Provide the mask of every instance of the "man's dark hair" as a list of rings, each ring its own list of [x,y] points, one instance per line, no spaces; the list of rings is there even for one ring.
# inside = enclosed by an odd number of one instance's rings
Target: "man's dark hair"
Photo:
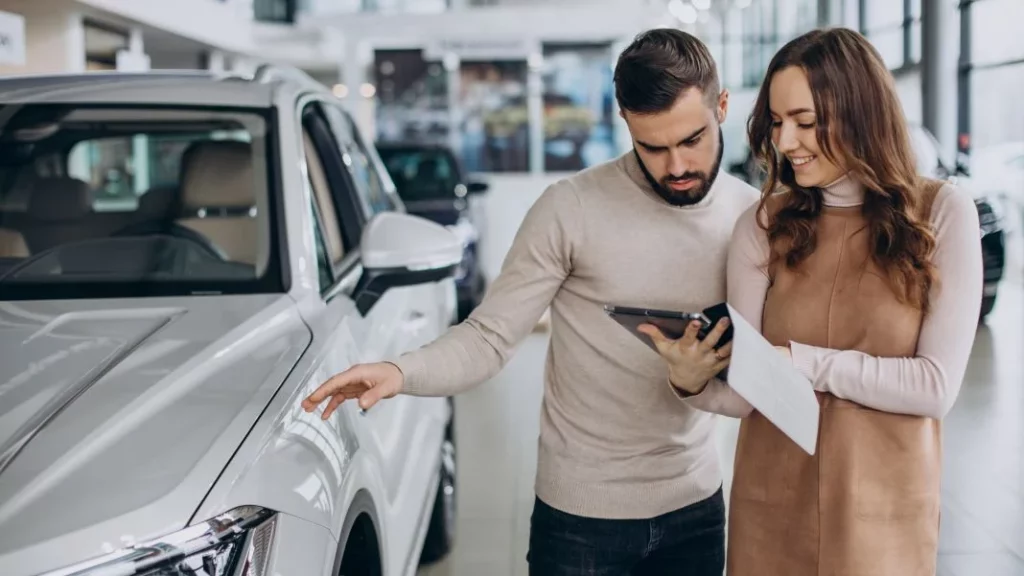
[[[670,109],[685,91],[695,87],[700,90],[709,106],[714,107],[720,92],[719,81],[715,63],[706,45],[694,36],[678,29],[660,28],[640,33],[618,58],[614,74],[616,98],[621,109],[638,114],[651,114],[664,112]]]

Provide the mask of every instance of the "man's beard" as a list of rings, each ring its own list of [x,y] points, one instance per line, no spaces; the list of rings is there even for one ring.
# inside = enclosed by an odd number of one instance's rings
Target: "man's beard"
[[[667,202],[675,206],[687,206],[699,203],[707,196],[719,173],[724,151],[724,141],[721,127],[719,127],[719,139],[716,159],[711,169],[710,174],[698,171],[688,171],[677,177],[670,175],[666,175],[661,182],[657,182],[647,169],[635,148],[634,153],[642,171],[648,182],[657,194]],[[691,180],[697,178],[700,182],[696,187],[689,190],[677,191],[669,187],[670,182]]]

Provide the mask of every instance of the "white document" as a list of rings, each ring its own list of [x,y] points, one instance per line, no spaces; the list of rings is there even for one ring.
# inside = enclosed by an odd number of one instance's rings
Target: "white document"
[[[728,307],[734,334],[730,364],[728,368],[728,385],[751,404],[760,413],[809,454],[815,454],[819,424],[819,405],[811,383],[771,344],[732,307]]]

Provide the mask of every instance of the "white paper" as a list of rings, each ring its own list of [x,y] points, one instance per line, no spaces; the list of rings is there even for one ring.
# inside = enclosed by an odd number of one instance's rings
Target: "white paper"
[[[813,455],[816,449],[819,421],[819,405],[811,383],[771,344],[732,307],[728,306],[730,317],[734,332],[732,353],[728,371],[728,385],[732,388],[807,453]]]

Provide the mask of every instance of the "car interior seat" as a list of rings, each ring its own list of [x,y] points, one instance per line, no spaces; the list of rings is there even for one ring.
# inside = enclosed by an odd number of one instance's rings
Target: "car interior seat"
[[[338,215],[335,206],[324,167],[321,162],[313,141],[307,132],[303,130],[303,136],[305,156],[310,181],[325,229],[323,231],[325,244],[332,261],[336,262],[340,260],[345,252]]]
[[[28,209],[22,233],[30,251],[35,254],[63,244],[83,240],[92,236],[89,226],[88,218],[93,212],[93,196],[87,183],[76,178],[60,176],[56,177],[38,177],[32,181],[32,190],[28,204]]]
[[[27,243],[21,233],[15,230],[4,228],[0,228],[0,258],[24,258],[30,255]]]
[[[254,187],[251,145],[245,142],[231,141],[204,141],[195,143],[186,150],[182,161],[181,194],[182,215],[176,220],[177,224],[192,230],[206,238],[232,261],[257,266],[261,247],[260,226],[255,214],[257,201]]]

